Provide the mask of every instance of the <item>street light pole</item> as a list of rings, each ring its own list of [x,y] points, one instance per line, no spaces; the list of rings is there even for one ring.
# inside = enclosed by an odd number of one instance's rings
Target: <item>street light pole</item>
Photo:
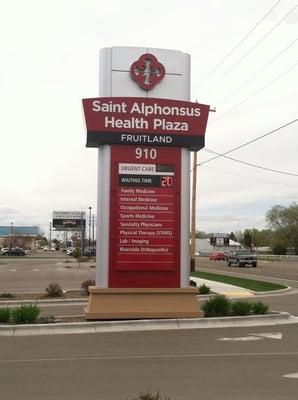
[[[88,233],[89,241],[89,256],[91,252],[91,212],[92,208],[93,207],[89,206],[89,235]]]
[[[92,248],[94,251],[94,244],[95,244],[94,242],[95,238],[94,234],[95,224],[95,217],[93,213],[92,218]]]
[[[13,246],[12,247],[13,241],[13,222],[11,222],[11,226],[10,239],[10,250],[11,250]]]

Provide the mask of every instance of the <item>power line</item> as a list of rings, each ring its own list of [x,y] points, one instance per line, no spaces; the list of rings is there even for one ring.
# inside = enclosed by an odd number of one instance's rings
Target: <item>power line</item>
[[[208,166],[203,166],[206,168],[216,171],[243,178],[251,179],[252,180],[266,183],[270,183],[285,186],[298,188],[298,186],[297,185],[293,185],[280,182],[273,181],[260,179],[258,178],[248,176],[234,173],[235,172],[232,172],[216,168]]]
[[[209,159],[199,164],[201,165],[206,164],[206,163],[214,160],[218,158],[226,155],[237,150],[255,142],[274,133],[279,131],[283,129],[288,126],[289,126],[298,121],[298,118],[295,119],[277,128],[255,138],[251,140],[229,150],[223,153]],[[202,150],[206,150],[208,149],[204,149]]]
[[[221,156],[232,161],[236,162],[252,167],[268,171],[286,175],[298,177],[298,174],[294,173],[288,172],[272,169],[262,166],[261,166],[251,163],[233,158],[228,156],[222,155]],[[214,154],[220,155],[220,154],[214,151],[206,149],[206,151],[207,151]]]
[[[265,18],[269,15],[280,2],[282,0],[278,0],[273,6],[247,33],[232,49],[204,78],[198,83],[192,91],[193,92],[206,80],[224,63],[227,58],[231,56],[231,55],[251,34],[257,27],[257,26],[261,24]]]
[[[257,43],[253,46],[236,62],[226,71],[217,79],[210,85],[207,88],[204,92],[200,94],[200,96],[204,95],[207,92],[217,83],[225,77],[237,66],[254,50],[275,30],[297,7],[298,5],[296,4],[284,17],[267,32]]]
[[[216,122],[217,121],[234,111],[237,108],[253,97],[255,96],[267,88],[275,82],[293,70],[298,64],[298,62],[297,62],[285,71],[278,76],[276,77],[264,86],[259,89],[251,94],[231,108],[217,118],[212,121],[209,122],[209,125]]]
[[[263,71],[277,59],[291,47],[297,42],[298,38],[296,38],[296,39],[289,44],[289,45],[280,52],[277,54],[268,62],[261,68],[258,70],[242,83],[242,84],[221,100],[218,102],[216,102],[216,104],[217,108],[220,104],[222,104],[233,95],[236,93],[248,83]]]

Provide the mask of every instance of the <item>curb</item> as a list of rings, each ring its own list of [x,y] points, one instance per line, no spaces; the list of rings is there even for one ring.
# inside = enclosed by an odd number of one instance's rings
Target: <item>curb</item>
[[[74,334],[93,333],[116,332],[141,331],[160,330],[189,329],[202,329],[232,327],[259,326],[298,323],[298,317],[295,317],[285,312],[279,312],[279,313],[267,315],[259,315],[244,317],[205,318],[173,319],[163,319],[120,321],[83,322],[49,324],[23,325],[18,325],[0,326],[0,336],[28,336],[58,334]]]
[[[284,289],[275,290],[271,291],[262,291],[256,292],[252,291],[256,296],[259,295],[263,296],[264,295],[272,295],[277,294],[277,295],[281,293],[289,291],[293,289],[291,286],[285,284],[283,285],[287,287]]]
[[[269,295],[277,294],[289,291],[294,288],[286,284],[282,283],[279,283],[285,286],[285,287],[286,288],[282,289],[267,291],[253,291],[253,290],[242,287],[237,286],[228,284],[229,286],[233,286],[236,288],[245,289],[243,290],[251,293],[256,296],[261,295],[261,296],[264,295],[268,294]],[[193,280],[197,279],[201,279],[201,278],[190,276],[190,279],[194,279]],[[208,270],[204,270],[204,269],[201,271],[206,272],[211,272]],[[210,294],[213,295],[219,294],[221,293],[216,293],[214,294]],[[203,295],[200,295],[200,299],[201,297]],[[216,282],[218,281],[213,281]],[[274,283],[276,282],[271,282]]]
[[[62,303],[69,304],[86,304],[88,301],[88,297],[84,298],[80,298],[66,299],[47,299],[41,300],[43,299],[35,300],[34,299],[28,300],[4,300],[0,301],[0,307],[5,306],[14,306],[28,304],[47,305],[64,304]]]

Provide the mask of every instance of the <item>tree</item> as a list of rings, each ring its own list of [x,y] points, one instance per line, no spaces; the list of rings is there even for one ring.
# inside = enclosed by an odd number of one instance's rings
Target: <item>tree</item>
[[[252,238],[252,242],[255,247],[263,247],[272,245],[273,235],[274,235],[272,231],[270,229],[266,229],[260,230],[253,228],[251,231]]]
[[[272,248],[273,254],[276,255],[283,255],[287,254],[287,247],[282,241],[278,241],[278,239],[276,239],[273,243]]]
[[[237,240],[235,235],[234,232],[231,232],[230,235],[230,239],[236,242]]]
[[[290,206],[286,207],[281,206],[277,205],[273,207],[267,212],[266,216],[266,220],[269,225],[275,233],[277,238],[279,238],[280,242],[286,242],[288,247],[293,247],[296,255],[298,254],[298,204],[294,202]]]
[[[197,238],[204,239],[210,238],[210,234],[207,233],[203,231],[196,231],[195,237]]]
[[[36,238],[36,240],[39,244],[41,246],[45,246],[49,243],[48,242],[47,238],[39,234],[38,234]]]
[[[253,246],[252,245],[252,235],[250,230],[246,229],[244,232],[243,238],[244,246],[249,247]]]

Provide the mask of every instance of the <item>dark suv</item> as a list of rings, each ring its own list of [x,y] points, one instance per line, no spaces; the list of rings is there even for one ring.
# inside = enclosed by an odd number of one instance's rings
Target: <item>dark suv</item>
[[[96,256],[96,249],[89,249],[91,250],[87,249],[84,249],[84,256]]]

